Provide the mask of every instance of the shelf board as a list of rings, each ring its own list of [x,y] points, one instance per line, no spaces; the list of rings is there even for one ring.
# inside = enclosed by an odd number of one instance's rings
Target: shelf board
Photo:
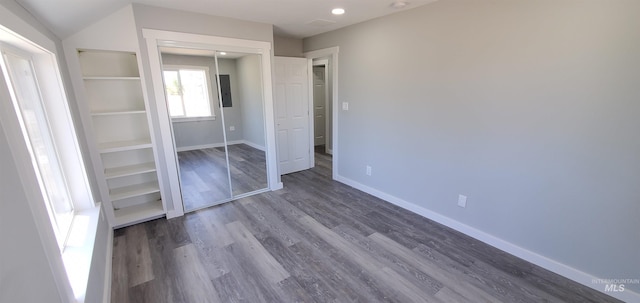
[[[160,191],[159,186],[157,182],[148,182],[150,183],[145,183],[116,188],[110,190],[109,196],[112,201],[124,199],[143,195],[158,192]]]
[[[105,153],[123,151],[139,149],[148,148],[152,147],[152,144],[149,138],[144,140],[123,141],[100,143],[98,147],[101,153]]]
[[[140,164],[125,166],[105,169],[105,178],[108,179],[127,176],[152,172],[156,171],[155,163],[151,162],[147,162],[149,163],[144,163]]]
[[[91,115],[94,116],[103,116],[122,115],[143,114],[147,113],[146,112],[145,110],[130,110],[128,111],[110,111],[92,112]]]
[[[163,208],[162,201],[151,201],[149,202],[119,209],[114,211],[115,218],[115,222],[114,227],[122,227],[157,218],[164,216],[165,212]]]
[[[140,77],[138,76],[84,76],[83,79],[86,80],[140,80]]]

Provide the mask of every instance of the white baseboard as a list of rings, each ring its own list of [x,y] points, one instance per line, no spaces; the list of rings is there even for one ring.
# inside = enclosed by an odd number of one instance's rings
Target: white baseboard
[[[223,147],[225,143],[215,143],[211,144],[198,145],[178,147],[176,148],[177,152],[187,151],[204,149],[211,148]],[[230,141],[229,140],[228,145],[241,144],[243,140],[238,140],[236,141]]]
[[[278,182],[278,183],[271,187],[270,190],[273,191],[282,189],[284,187],[282,182]]]
[[[526,249],[460,222],[404,200],[345,177],[336,174],[335,180],[372,195],[448,227],[463,233],[487,244],[553,272],[576,282],[623,301],[628,302],[640,302],[640,294],[636,292],[626,289],[621,292],[604,292],[605,284],[601,284],[593,283],[593,280],[599,278]]]
[[[208,144],[200,145],[188,146],[178,147],[176,148],[177,152],[196,150],[211,148],[223,147],[225,143],[215,143],[213,144]],[[227,144],[228,145],[245,144],[257,149],[264,151],[266,147],[258,145],[252,142],[250,142],[246,140],[236,140],[234,141],[228,141]]]
[[[179,210],[173,210],[167,211],[166,215],[166,219],[170,219],[179,217],[184,215],[184,211],[181,209]]]
[[[114,232],[112,228],[110,228],[107,237],[107,250],[106,255],[104,284],[103,303],[110,303],[111,301],[112,264],[113,250],[114,236]]]
[[[242,142],[240,143],[245,144],[259,150],[264,151],[265,151],[265,147],[249,141],[247,140],[241,140]]]
[[[204,149],[211,148],[223,147],[225,145],[222,143],[216,143],[214,144],[209,144],[199,145],[189,146],[177,147],[176,150],[178,152],[188,151]]]

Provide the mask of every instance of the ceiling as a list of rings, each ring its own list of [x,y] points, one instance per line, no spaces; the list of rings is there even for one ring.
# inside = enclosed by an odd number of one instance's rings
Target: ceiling
[[[403,8],[395,9],[390,6],[396,0],[16,0],[58,36],[63,39],[85,27],[130,3],[135,3],[239,19],[270,24],[274,24],[274,33],[278,35],[299,38],[304,38],[382,16],[428,4],[438,0],[409,0],[409,5]],[[330,10],[337,7],[345,8],[346,14],[339,16],[333,16]]]

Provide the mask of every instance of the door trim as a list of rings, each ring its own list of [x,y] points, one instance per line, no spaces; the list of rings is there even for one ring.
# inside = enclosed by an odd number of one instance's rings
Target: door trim
[[[309,61],[309,65],[312,66],[313,59],[319,59],[327,56],[331,65],[332,87],[332,130],[331,134],[332,150],[332,179],[336,181],[339,164],[339,146],[338,141],[339,134],[338,130],[339,122],[338,106],[339,102],[338,93],[339,86],[338,88],[339,54],[339,46],[328,48],[306,52],[304,54]],[[310,112],[310,128],[313,133],[313,115],[311,110]],[[312,82],[312,77],[309,77],[309,81]]]
[[[159,46],[188,47],[202,48],[258,54],[261,55],[263,95],[264,100],[265,134],[267,168],[268,190],[280,190],[283,186],[278,174],[278,163],[276,157],[275,124],[272,83],[272,59],[270,42],[259,41],[193,34],[142,28],[142,32],[147,48],[152,84],[151,90],[154,94],[153,105],[159,126],[161,139],[160,143],[164,154],[162,159],[166,166],[157,168],[161,170],[164,169],[169,182],[170,192],[170,197],[164,197],[166,210],[167,218],[178,217],[184,215],[184,211],[178,174],[178,170],[175,147],[173,143],[169,114],[166,106]]]
[[[315,129],[315,123],[313,92],[313,64],[312,59],[307,62],[308,91],[308,111],[309,129],[308,127],[309,135],[309,163],[308,167],[312,169],[315,165]]]
[[[332,133],[330,130],[331,123],[329,123],[329,119],[330,113],[328,104],[329,90],[329,76],[328,72],[329,64],[329,59],[324,59],[316,60],[312,59],[312,67],[319,66],[323,66],[324,68],[325,95],[324,105],[325,109],[325,153],[332,154],[332,150],[328,149],[328,140],[332,138]],[[311,103],[315,104],[315,100]],[[313,94],[313,87],[312,92]],[[312,81],[313,84],[313,78]]]

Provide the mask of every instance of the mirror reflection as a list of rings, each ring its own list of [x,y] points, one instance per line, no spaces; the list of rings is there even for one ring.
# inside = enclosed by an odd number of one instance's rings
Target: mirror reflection
[[[268,187],[267,180],[265,149],[265,140],[263,102],[261,59],[259,55],[252,54],[232,53],[227,52],[224,56],[218,56],[219,67],[223,66],[225,62],[230,65],[228,69],[231,73],[225,76],[224,69],[220,69],[220,85],[224,115],[228,133],[228,151],[232,191],[233,197]],[[231,80],[232,93],[230,96],[226,91],[225,77]],[[233,99],[234,93],[237,98]]]
[[[185,211],[191,211],[229,201],[233,199],[268,187],[266,165],[262,76],[260,55],[197,49],[161,47],[163,74],[167,107],[171,120],[174,143],[178,161],[181,190]]]

